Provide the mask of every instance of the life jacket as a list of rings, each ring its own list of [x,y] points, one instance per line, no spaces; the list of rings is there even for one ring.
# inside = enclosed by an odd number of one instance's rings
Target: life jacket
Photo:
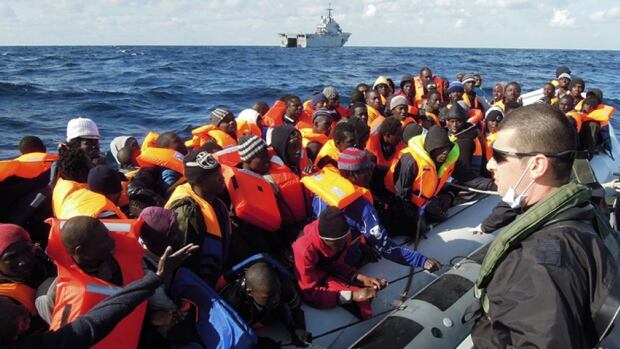
[[[300,115],[297,123],[296,123],[295,127],[300,130],[304,128],[311,128],[313,127],[312,118],[312,113],[307,112],[309,111],[304,110]]]
[[[343,209],[362,196],[372,204],[373,200],[372,194],[368,189],[361,187],[355,185],[340,175],[337,169],[326,168],[309,176],[302,177],[301,183],[311,192],[318,196],[330,206],[334,206]]]
[[[196,306],[196,322],[195,327],[201,342],[199,347],[218,349],[226,349],[233,348],[244,349],[254,348],[258,339],[252,330],[239,315],[235,312],[233,308],[220,298],[218,294],[203,280],[194,273],[185,268],[179,268],[170,287],[170,291],[173,298],[182,300]]]
[[[85,273],[75,262],[66,250],[61,239],[61,228],[65,221],[57,219],[49,219],[51,227],[47,252],[56,265],[58,270],[55,304],[50,325],[50,330],[55,330],[83,315],[104,299],[118,291],[120,287]],[[101,220],[110,231],[110,236],[115,240],[114,257],[121,270],[124,286],[143,277],[142,259],[144,252],[138,241],[139,233],[142,220]],[[119,323],[112,332],[92,348],[137,348],[146,307],[146,300]]]
[[[335,145],[335,143],[333,139],[329,139],[323,146],[317,155],[315,161],[315,165],[318,165],[321,160],[325,157],[329,157],[335,161],[337,162],[340,155],[340,151]]]
[[[191,131],[193,136],[190,141],[186,142],[187,147],[191,141],[191,146],[195,149],[199,148],[209,141],[213,141],[223,148],[226,148],[232,146],[237,145],[237,140],[227,133],[219,129],[214,125],[205,125],[195,129]],[[247,125],[248,131],[250,126]]]
[[[419,75],[414,77],[415,93],[416,101],[419,107],[426,96],[424,92],[424,87],[420,78]],[[443,80],[438,76],[433,76],[433,82],[437,86],[437,90],[440,94],[442,102],[444,100],[443,85]]]
[[[307,221],[308,212],[306,204],[306,200],[303,187],[298,176],[289,169],[277,155],[271,156],[270,168],[268,174],[262,176],[274,184],[276,188],[275,193],[279,203],[281,201],[280,210],[280,214],[282,218],[282,225]],[[281,211],[286,210],[286,212]]]
[[[312,128],[302,128],[301,127],[300,132],[302,136],[302,142],[303,148],[307,148],[308,144],[312,142],[320,143],[322,147],[330,138],[330,137],[322,133],[315,133]]]
[[[499,100],[501,101],[496,101],[492,103],[492,105],[498,107],[503,111],[505,111],[505,105],[503,100]]]
[[[283,117],[286,111],[286,103],[280,100],[276,100],[270,109],[264,115],[262,121],[265,126],[276,127],[280,126],[283,122]]]
[[[184,156],[180,153],[174,150],[165,148],[148,147],[142,151],[142,153],[137,157],[137,161],[140,167],[149,167],[160,166],[182,174],[184,173],[184,166],[183,162]]]
[[[144,152],[147,148],[156,147],[156,143],[159,136],[159,134],[154,132],[149,132],[145,137],[141,146],[141,151]]]
[[[346,109],[343,105],[339,104],[336,108],[336,110],[341,118],[345,118],[350,116],[351,114],[351,110],[347,108]],[[336,119],[335,121],[337,121]]]
[[[227,166],[222,166],[222,171],[234,210],[236,216],[240,219],[267,231],[277,231],[281,226],[282,220],[272,185],[261,176],[250,171]]]
[[[54,187],[52,195],[52,207],[54,216],[57,217],[61,212],[66,201],[71,194],[80,189],[87,188],[87,183],[80,183],[73,181],[64,179],[59,177]]]
[[[491,244],[482,263],[479,275],[474,288],[474,296],[480,301],[484,313],[489,314],[490,301],[485,290],[492,279],[497,268],[509,253],[521,246],[521,242],[555,219],[557,215],[575,207],[580,207],[591,199],[591,190],[583,185],[574,182],[570,182],[554,191],[546,198],[536,204],[503,229]],[[599,339],[603,336],[617,315],[618,299],[620,288],[620,274],[616,276],[605,303],[591,315]],[[611,228],[608,221],[596,213],[594,227],[612,257],[617,261],[619,256],[618,232]]]
[[[417,106],[413,105],[409,104],[411,105],[408,105],[407,113],[412,116],[416,116],[419,115],[419,110]]]
[[[238,146],[234,146],[218,151],[213,154],[220,164],[233,167],[237,166],[241,161],[238,150]]]
[[[185,183],[185,184],[178,186],[174,191],[164,207],[165,208],[170,210],[174,202],[187,197],[191,198],[198,206],[202,215],[207,234],[220,239],[222,238],[222,229],[212,206],[208,202],[193,191],[189,183]]]
[[[382,134],[380,132],[380,127],[384,120],[376,119],[373,123],[371,129],[369,138],[366,145],[367,150],[375,155],[377,159],[377,166],[389,167],[393,162],[397,162],[399,158],[400,151],[406,147],[405,143],[401,141],[396,147],[396,149],[390,158],[386,159],[383,153],[381,143]]]
[[[80,183],[59,178],[56,187],[61,186],[61,189],[67,188],[68,193],[60,203],[59,201],[59,206],[53,205],[55,218],[68,219],[77,216],[89,216],[95,218],[102,217],[102,215],[109,215],[113,214],[122,219],[126,219],[125,214],[113,203],[103,195],[92,191],[86,188],[86,184]]]
[[[32,316],[39,314],[35,306],[36,290],[23,283],[0,283],[0,296],[8,297],[18,302],[27,309]]]
[[[6,160],[0,161],[0,182],[12,176],[29,179],[35,178],[47,171],[51,168],[52,162],[58,160],[59,156],[56,154],[50,154],[38,152],[32,153],[24,154],[12,160]]]
[[[481,109],[469,109],[468,114],[469,118],[468,118],[467,122],[473,125],[477,125],[482,121],[484,117],[483,113]]]
[[[127,192],[128,185],[131,180],[139,170],[140,169],[135,169],[137,170],[134,170],[124,174],[127,179],[121,182],[122,191],[121,192],[121,197],[119,198],[118,207],[123,207],[128,205],[129,203],[129,198]]]
[[[427,111],[426,110],[425,114],[435,125],[440,126],[441,126],[441,122],[439,117],[435,114],[431,112]]]
[[[472,155],[472,165],[479,168],[482,164],[482,160],[484,154],[483,153],[483,146],[479,136],[474,138],[473,137],[474,147],[474,151]],[[458,138],[455,135],[451,134],[449,136],[450,141],[455,142],[456,142]]]
[[[583,105],[585,100],[586,99],[582,98],[575,104],[574,109],[581,112],[583,108]]]
[[[585,120],[587,120],[587,115],[583,113],[575,111],[571,111],[567,113],[566,114],[566,115],[574,120],[576,124],[576,128],[578,133],[579,133],[582,127],[584,119]]]
[[[246,135],[254,135],[260,138],[262,137],[262,132],[260,128],[257,124],[249,122],[248,120],[237,120],[237,139],[238,139]]]
[[[382,113],[380,111],[369,105],[366,105],[368,114],[368,118],[367,122],[369,126],[370,127],[375,119],[382,117],[383,117]]]
[[[459,156],[459,148],[457,144],[454,144],[448,155],[446,161],[437,169],[434,162],[423,146],[426,135],[419,135],[412,138],[408,143],[408,147],[401,151],[401,156],[406,153],[411,154],[416,162],[417,168],[417,173],[413,185],[413,193],[411,196],[411,200],[417,207],[421,207],[438,194],[452,173]],[[384,182],[385,186],[390,192],[395,193],[394,176],[398,162],[394,162],[390,167],[385,177]]]
[[[489,135],[485,137],[486,144],[485,153],[485,157],[487,161],[487,162],[491,159],[493,154],[492,145],[496,138],[498,132],[494,132]]]
[[[481,109],[480,103],[478,99],[477,95],[474,95],[474,100],[472,101],[467,93],[463,93],[462,99],[467,105],[470,109]]]
[[[588,113],[585,121],[589,121],[589,120],[598,122],[602,128],[608,124],[616,110],[613,106],[605,105],[601,104],[593,110]]]

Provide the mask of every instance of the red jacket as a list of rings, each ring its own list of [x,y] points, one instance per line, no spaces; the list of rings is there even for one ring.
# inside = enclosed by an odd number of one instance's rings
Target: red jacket
[[[294,256],[295,270],[302,296],[305,301],[316,307],[323,308],[328,308],[338,306],[339,295],[339,291],[347,289],[346,287],[332,283],[327,282],[328,277],[332,276],[343,280],[342,284],[346,283],[352,279],[356,273],[356,269],[346,263],[345,260],[349,247],[348,246],[340,252],[336,252],[324,244],[322,242],[319,236],[318,219],[308,224],[304,229],[304,234],[295,241],[292,246]]]

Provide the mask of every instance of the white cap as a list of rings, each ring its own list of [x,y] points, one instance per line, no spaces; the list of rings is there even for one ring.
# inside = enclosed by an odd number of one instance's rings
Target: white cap
[[[77,138],[98,139],[100,138],[100,135],[97,126],[94,121],[88,118],[83,118],[79,117],[69,121],[67,125],[67,142]]]
[[[570,74],[566,73],[563,73],[559,75],[557,79],[560,80],[558,79],[567,78],[569,80],[571,80],[571,78]]]

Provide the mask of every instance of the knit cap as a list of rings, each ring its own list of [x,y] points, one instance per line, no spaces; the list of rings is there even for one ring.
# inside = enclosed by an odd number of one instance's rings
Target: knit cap
[[[327,101],[327,97],[321,92],[318,93],[312,96],[311,102],[313,106],[316,106],[318,103]]]
[[[557,78],[559,80],[563,78],[568,78],[566,79],[571,80],[571,78],[570,74],[566,73],[564,73],[560,74]]]
[[[246,135],[239,139],[238,147],[239,155],[242,161],[248,162],[256,155],[260,152],[267,149],[267,145],[263,139],[254,135]]]
[[[485,120],[490,121],[496,121],[500,122],[504,119],[504,114],[502,109],[496,106],[492,106],[486,113],[485,116]]]
[[[222,121],[225,118],[229,115],[232,115],[232,113],[226,109],[222,108],[216,108],[210,115],[211,120],[212,124],[218,126]]]
[[[322,94],[328,99],[331,99],[338,98],[338,95],[339,96],[337,91],[334,87],[330,86],[323,88]]]
[[[392,110],[398,106],[403,105],[407,108],[408,104],[407,100],[404,96],[400,95],[399,95],[391,98],[390,103],[390,110]]]
[[[194,150],[184,157],[184,174],[188,182],[195,183],[199,181],[203,176],[211,174],[219,170],[221,166],[213,154],[203,150]]]
[[[91,119],[78,117],[70,120],[67,125],[67,142],[77,138],[96,139],[100,139],[100,134],[98,130],[97,125]]]
[[[406,74],[401,78],[400,84],[401,90],[406,82],[414,82],[414,77],[410,74]]]
[[[565,73],[567,74],[571,74],[571,70],[566,66],[559,66],[556,70],[556,76],[559,80],[561,76],[561,75]]]
[[[163,254],[170,236],[178,231],[176,214],[174,211],[155,206],[145,208],[140,214],[140,218],[144,221],[140,232],[140,236],[145,242],[149,250],[158,255]]]
[[[318,219],[319,219],[318,227],[319,235],[323,240],[339,240],[346,237],[350,234],[350,228],[342,211],[336,207],[330,206],[321,212]]]
[[[242,121],[246,121],[251,124],[258,124],[258,119],[260,115],[256,110],[252,109],[244,109],[244,110],[240,112],[237,118],[238,122]]]
[[[375,81],[373,85],[373,89],[375,89],[378,85],[383,84],[389,86],[389,83],[386,77],[384,76],[379,76]]]
[[[2,255],[8,247],[10,247],[13,243],[24,240],[30,242],[31,239],[28,233],[21,227],[17,225],[13,224],[0,224],[0,255]]]
[[[332,121],[332,122],[336,120],[338,117],[337,111],[333,110],[329,110],[325,108],[319,108],[313,113],[312,118],[312,122],[314,122],[317,117],[322,116],[326,117]]]
[[[447,92],[448,94],[454,92],[464,92],[464,88],[463,83],[462,83],[458,81],[454,81],[450,82]]]
[[[470,82],[475,82],[474,74],[466,73],[463,77],[461,82],[464,84]]]
[[[425,150],[429,153],[436,149],[439,149],[445,147],[452,147],[453,144],[450,140],[446,129],[436,125],[431,126],[431,127],[426,135],[424,142],[424,146]]]
[[[119,193],[122,191],[121,180],[119,173],[106,165],[97,165],[89,171],[87,180],[89,189],[102,195]]]
[[[594,89],[590,89],[586,94],[586,97],[588,97],[592,96],[597,98],[599,104],[603,102],[603,91],[597,88],[592,88]]]
[[[412,122],[408,124],[403,128],[403,140],[406,144],[412,138],[421,134],[424,134],[425,130],[423,127],[413,122]]]
[[[342,151],[338,159],[338,169],[343,170],[353,171],[357,171],[365,169],[371,166],[372,163],[367,154],[366,151],[351,147]]]

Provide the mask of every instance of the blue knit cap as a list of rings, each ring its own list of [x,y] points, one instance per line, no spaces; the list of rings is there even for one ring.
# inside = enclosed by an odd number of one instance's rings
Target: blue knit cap
[[[452,92],[464,92],[464,88],[463,83],[462,83],[458,81],[454,81],[450,82],[447,92],[448,94]]]

